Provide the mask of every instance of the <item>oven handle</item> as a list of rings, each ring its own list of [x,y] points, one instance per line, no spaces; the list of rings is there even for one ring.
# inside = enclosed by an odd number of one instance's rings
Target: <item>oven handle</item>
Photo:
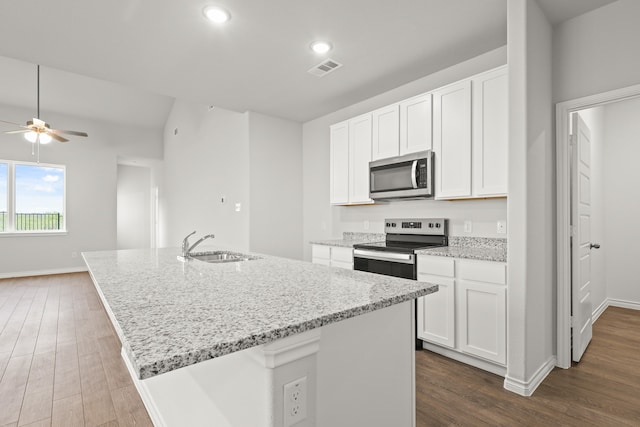
[[[376,251],[359,249],[354,249],[354,257],[368,259],[385,261],[401,263],[408,264],[414,264],[415,262],[413,254],[406,254],[392,253],[380,251]]]

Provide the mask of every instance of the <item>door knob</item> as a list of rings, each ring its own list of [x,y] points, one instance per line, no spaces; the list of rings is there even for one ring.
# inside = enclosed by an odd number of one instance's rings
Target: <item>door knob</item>
[[[590,250],[591,248],[598,249],[600,248],[600,244],[596,244],[598,243],[594,244],[593,243],[591,244],[590,245]]]

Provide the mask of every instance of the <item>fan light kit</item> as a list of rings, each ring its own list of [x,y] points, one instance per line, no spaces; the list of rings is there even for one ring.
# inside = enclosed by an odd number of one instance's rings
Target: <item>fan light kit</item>
[[[316,41],[311,44],[311,48],[315,53],[322,54],[329,52],[332,48],[331,44],[327,42],[323,41]]]
[[[204,15],[211,21],[215,23],[220,24],[227,22],[231,17],[229,12],[222,8],[215,6],[209,6],[204,9]]]
[[[10,124],[18,127],[21,129],[4,132],[7,134],[24,134],[24,138],[32,144],[32,155],[35,155],[37,147],[37,160],[39,164],[40,145],[49,143],[53,140],[60,142],[66,142],[70,140],[60,135],[62,134],[86,137],[89,135],[85,132],[64,130],[52,129],[49,124],[40,119],[40,66],[37,64],[37,113],[35,118],[26,122],[26,125],[22,125],[8,121],[0,120],[0,122]]]

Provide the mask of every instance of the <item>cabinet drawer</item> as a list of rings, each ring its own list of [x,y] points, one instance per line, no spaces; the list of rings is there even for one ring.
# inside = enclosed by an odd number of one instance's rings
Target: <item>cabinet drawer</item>
[[[353,264],[353,248],[335,247],[331,247],[331,258],[332,262],[335,261]]]
[[[459,260],[458,265],[458,273],[460,278],[466,280],[499,284],[504,285],[506,284],[506,267],[505,263],[478,261]]]
[[[313,245],[312,248],[312,258],[324,259],[329,260],[331,256],[330,257],[331,252],[331,248],[330,246],[318,245]]]
[[[451,258],[420,255],[417,257],[417,270],[418,274],[426,274],[450,277],[454,277],[455,270],[454,267],[454,260]]]

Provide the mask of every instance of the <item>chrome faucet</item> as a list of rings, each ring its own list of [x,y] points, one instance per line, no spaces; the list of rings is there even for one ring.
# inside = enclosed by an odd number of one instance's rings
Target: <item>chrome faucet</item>
[[[189,256],[193,249],[200,244],[205,240],[209,238],[215,238],[214,234],[205,235],[193,244],[194,245],[189,246],[188,238],[193,235],[197,232],[195,231],[186,236],[183,240],[182,245],[182,258],[186,260]]]

